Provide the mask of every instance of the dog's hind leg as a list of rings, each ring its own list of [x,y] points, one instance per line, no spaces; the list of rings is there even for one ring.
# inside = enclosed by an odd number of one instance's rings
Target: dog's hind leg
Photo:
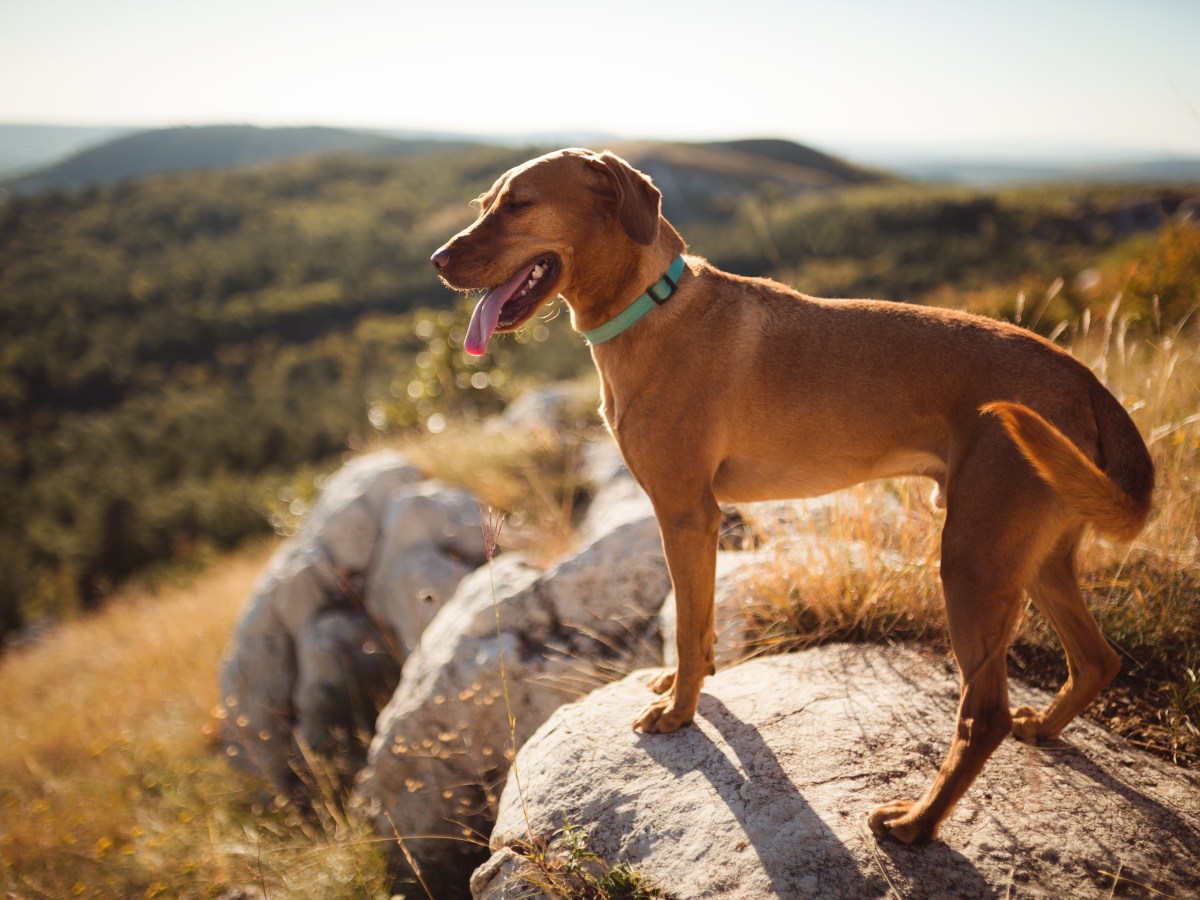
[[[879,837],[889,835],[905,843],[922,843],[936,838],[940,826],[981,771],[988,758],[1010,732],[1012,722],[1008,699],[1006,652],[1020,611],[1025,587],[1045,554],[1047,530],[1057,522],[1054,498],[1007,442],[998,441],[985,434],[973,454],[953,471],[948,483],[948,512],[942,540],[942,578],[951,646],[961,673],[961,693],[954,735],[948,752],[931,787],[919,801],[895,801],[873,809],[868,824]]]
[[[1045,562],[1030,587],[1030,594],[1036,606],[1050,622],[1058,635],[1065,652],[1068,668],[1068,679],[1043,712],[1026,706],[1012,710],[1014,735],[1023,740],[1036,741],[1052,739],[1103,690],[1120,669],[1120,659],[1109,645],[1086,605],[1078,584],[1075,561],[1079,532],[1076,528],[1062,538]]]
[[[905,843],[923,843],[936,838],[940,825],[976,778],[989,757],[1009,733],[1011,720],[1008,704],[1006,662],[1007,636],[1017,617],[1021,592],[1010,590],[1003,594],[975,594],[976,603],[948,614],[955,656],[961,671],[961,693],[956,726],[950,749],[932,785],[921,800],[886,803],[872,810],[869,819],[870,828],[879,836],[891,836]],[[946,589],[948,595],[955,590],[948,581]]]

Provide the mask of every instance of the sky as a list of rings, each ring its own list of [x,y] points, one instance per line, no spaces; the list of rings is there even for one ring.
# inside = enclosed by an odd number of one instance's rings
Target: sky
[[[473,0],[312,2],[303,0],[0,0],[0,123],[160,126],[191,124],[327,125],[495,135],[593,133],[625,138],[710,139],[777,135],[833,150],[862,146],[1009,154],[1086,150],[1107,154],[1200,155],[1200,2],[1193,0],[1011,0],[989,3],[966,0],[842,0],[823,4],[804,0],[610,0]]]

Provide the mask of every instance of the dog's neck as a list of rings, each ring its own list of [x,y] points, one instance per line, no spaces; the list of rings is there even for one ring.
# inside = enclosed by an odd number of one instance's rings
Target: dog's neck
[[[643,293],[614,317],[596,328],[583,332],[584,341],[591,347],[618,337],[663,303],[667,302],[674,293],[685,267],[683,255],[678,255],[674,260],[666,272]]]
[[[576,265],[569,288],[562,294],[571,310],[571,326],[579,333],[590,332],[616,319],[650,287],[661,279],[681,253],[687,252],[685,242],[665,219],[660,219],[659,235],[654,244],[635,254],[591,254]],[[619,259],[631,260],[616,272]]]
[[[584,286],[563,295],[571,310],[573,329],[582,333],[599,327],[617,316],[669,270],[673,262],[687,250],[686,244],[671,225],[662,218],[658,239],[655,244],[634,255],[636,262],[620,279],[620,289],[613,289],[611,280],[606,290],[593,293],[586,290],[587,281],[579,282]],[[590,347],[592,357],[601,381],[602,415],[615,436],[626,411],[656,361],[655,341],[637,341],[637,335],[657,331],[652,320],[666,316],[671,319],[677,314],[670,301],[612,340]],[[611,273],[612,263],[601,256],[601,265],[609,265],[605,271]],[[598,269],[595,274],[597,284],[605,284]],[[686,265],[681,279],[687,279],[689,270]]]

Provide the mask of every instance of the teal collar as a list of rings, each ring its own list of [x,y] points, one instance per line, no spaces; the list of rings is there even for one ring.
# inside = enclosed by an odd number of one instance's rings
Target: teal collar
[[[654,308],[666,302],[673,294],[684,269],[684,261],[681,254],[673,262],[665,275],[614,318],[595,328],[582,332],[585,342],[591,347],[616,337],[638,322]]]

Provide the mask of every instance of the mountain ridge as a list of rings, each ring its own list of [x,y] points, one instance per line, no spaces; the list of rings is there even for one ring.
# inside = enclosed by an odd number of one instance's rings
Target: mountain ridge
[[[633,147],[681,146],[698,147],[752,158],[761,169],[790,165],[827,171],[833,165],[876,175],[884,172],[912,181],[985,187],[1050,183],[1191,183],[1200,181],[1200,156],[1126,151],[1106,155],[1100,151],[1045,148],[1042,152],[998,149],[988,154],[977,148],[889,148],[885,145],[835,146],[822,151],[806,143],[780,138],[756,137],[715,140],[632,139],[595,132],[555,132],[497,135],[408,129],[307,126],[266,127],[244,124],[199,125],[144,129],[134,127],[0,124],[0,191],[26,195],[45,188],[74,189],[165,171],[232,168],[315,154],[333,152],[397,155],[470,146],[529,147],[589,146],[595,149],[625,148],[631,157],[637,154]]]
[[[329,153],[393,157],[495,144],[487,139],[395,133],[314,126],[269,128],[247,125],[183,126],[133,132],[78,151],[63,160],[2,183],[14,194],[28,194],[51,188],[73,190],[167,172],[233,169]],[[651,174],[673,172],[718,178],[720,188],[735,189],[769,180],[788,194],[873,181],[884,176],[796,142],[775,138],[701,142],[600,140],[595,149],[613,147],[636,163],[644,162]],[[543,135],[542,149],[551,149],[550,135]]]
[[[26,194],[49,188],[74,189],[116,182],[161,172],[231,169],[323,153],[355,153],[399,156],[425,152],[439,146],[467,146],[463,144],[425,139],[405,140],[377,132],[316,126],[266,128],[250,125],[182,126],[178,127],[137,131],[82,149],[65,159],[7,181],[6,186],[15,193]]]

